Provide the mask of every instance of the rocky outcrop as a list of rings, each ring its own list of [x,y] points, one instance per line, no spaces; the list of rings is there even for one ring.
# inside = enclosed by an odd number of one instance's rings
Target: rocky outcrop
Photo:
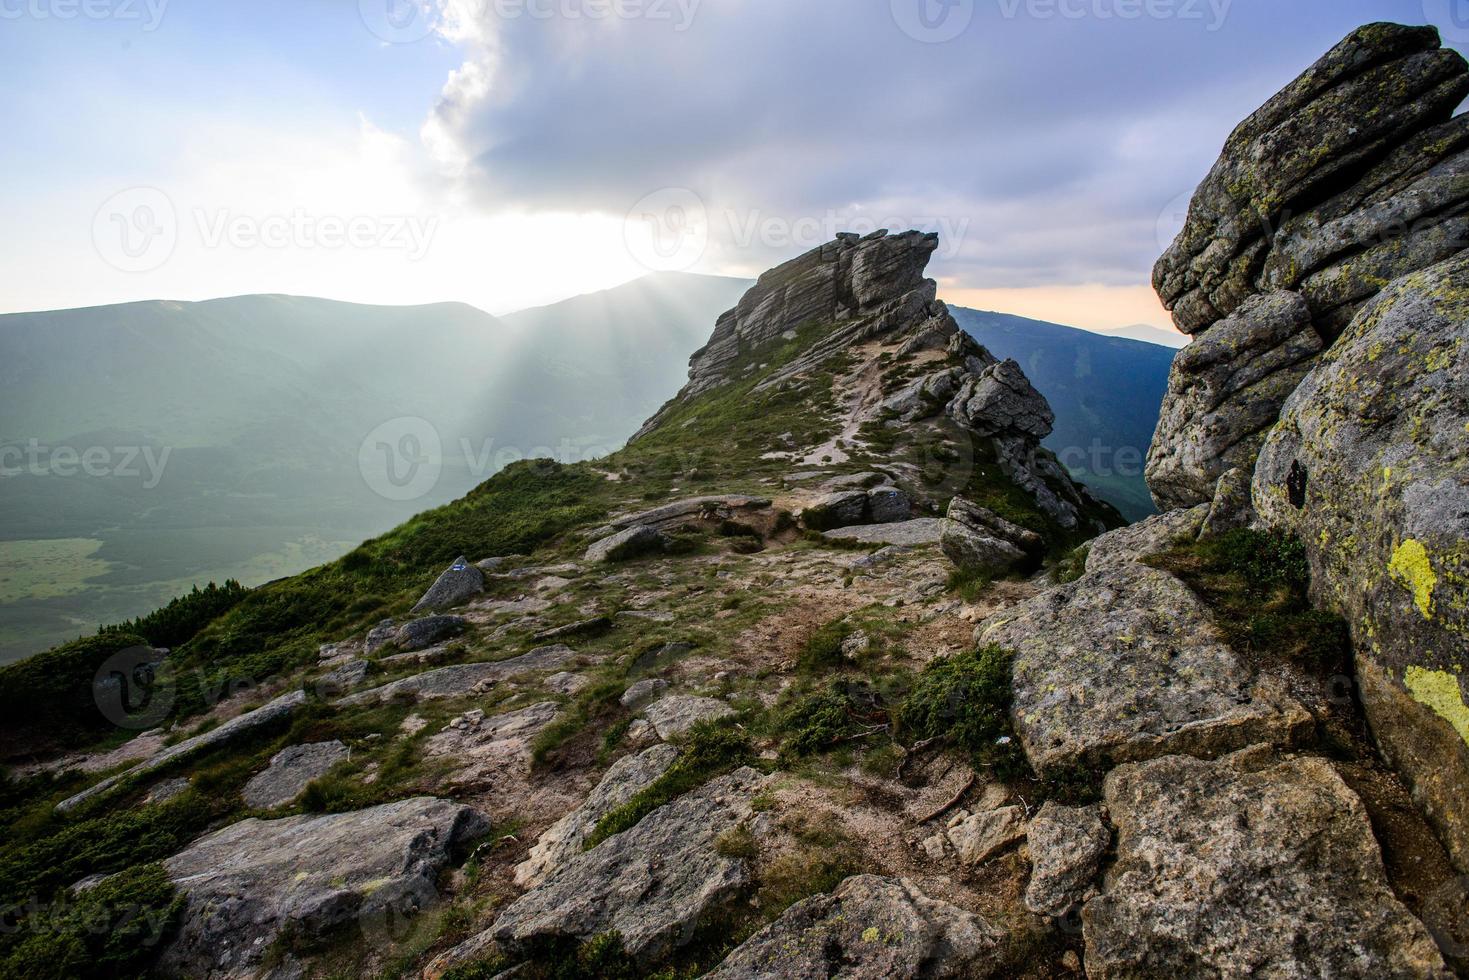
[[[1282,407],[1325,344],[1312,327],[1308,305],[1298,293],[1279,292],[1251,297],[1233,315],[1210,328],[1174,358],[1163,409],[1150,450],[1146,475],[1157,504],[1164,510],[1194,506],[1212,500],[1217,480],[1227,469],[1252,467],[1269,428],[1275,424]]]
[[[1100,806],[1066,807],[1052,801],[1045,803],[1028,828],[1028,846],[1033,868],[1024,901],[1027,908],[1038,915],[1059,916],[1093,895],[1092,885],[1111,841],[1111,833],[1103,821]]]
[[[1067,530],[1103,529],[1120,521],[1111,509],[1086,493],[1039,443],[1051,432],[1055,415],[1015,361],[1001,361],[962,332],[923,271],[938,242],[936,234],[876,232],[863,238],[847,234],[763,275],[735,308],[720,318],[709,344],[692,357],[689,384],[633,438],[651,436],[675,412],[720,386],[750,378],[751,396],[800,388],[802,376],[827,366],[841,354],[861,363],[840,394],[848,414],[845,429],[829,444],[790,454],[809,465],[843,456],[842,444],[860,443],[864,426],[886,426],[910,436],[923,431],[957,458],[954,489],[963,489],[976,467],[993,466],[1029,496],[1046,519]],[[810,508],[808,527],[817,530],[907,519],[913,501],[924,503],[919,483],[911,480],[900,488],[877,489],[864,500],[858,487],[830,488],[836,495]],[[803,342],[800,350],[779,349],[790,342]],[[897,490],[911,498],[906,507]],[[953,493],[937,494],[939,503]]]
[[[1212,758],[1261,741],[1290,746],[1314,732],[1313,718],[1272,676],[1256,675],[1223,639],[1210,611],[1190,589],[1171,574],[1139,563],[1118,561],[1088,572],[1077,582],[1047,591],[980,624],[976,640],[1013,650],[1014,723],[1031,766],[1043,773],[1081,766],[1094,767],[1182,752]]]
[[[480,568],[469,563],[465,556],[460,556],[439,577],[413,608],[411,612],[435,611],[458,606],[484,591],[484,575]]]
[[[305,691],[297,690],[277,698],[255,710],[243,713],[202,734],[181,741],[158,752],[139,764],[118,774],[102,780],[85,790],[57,804],[57,811],[68,812],[89,800],[104,796],[122,784],[198,753],[221,746],[248,733],[280,722],[307,704]]]
[[[412,620],[398,627],[393,637],[392,644],[401,651],[408,652],[422,650],[460,634],[468,627],[468,621],[461,616],[439,615]]]
[[[622,805],[661,776],[679,756],[679,749],[667,744],[658,744],[639,753],[623,757],[612,766],[582,804],[543,833],[526,858],[515,870],[515,881],[520,887],[529,888],[539,884],[558,867],[582,852],[584,843],[603,816]]]
[[[590,545],[583,556],[587,563],[608,563],[622,561],[660,550],[667,546],[669,538],[655,528],[647,525],[637,524],[612,533]]]
[[[1469,63],[1442,47],[1436,30],[1375,23],[1357,30],[1237,128],[1191,203],[1185,227],[1154,269],[1154,284],[1180,329],[1197,337],[1176,361],[1148,466],[1147,479],[1161,508],[1188,507],[1214,499],[1216,479],[1234,466],[1252,470],[1257,451],[1285,400],[1321,353],[1387,282],[1437,263],[1469,247],[1469,116],[1449,118],[1469,90]]]
[[[945,978],[1003,976],[1003,934],[977,915],[925,895],[911,880],[862,875],[846,879],[834,892],[800,901],[736,949],[707,977],[711,980],[762,980],[777,977],[793,980],[824,980],[837,976],[849,980],[885,980],[903,977]]]
[[[215,978],[256,976],[264,972],[263,959],[287,929],[297,941],[318,939],[354,922],[369,936],[374,928],[386,929],[439,901],[439,873],[474,840],[488,831],[488,822],[471,808],[440,799],[416,798],[355,812],[321,816],[298,816],[268,821],[247,819],[203,837],[164,862],[166,872],[187,901],[179,933],[161,956],[165,974]]]
[[[1463,146],[1462,124],[1448,120],[1469,91],[1469,65],[1455,52],[1441,48],[1436,29],[1373,23],[1357,30],[1241,124],[1227,140],[1222,155],[1191,201],[1185,227],[1154,269],[1154,284],[1181,330],[1198,335],[1259,292],[1287,289],[1303,292],[1314,318],[1324,322],[1377,291],[1369,280],[1380,282],[1415,269],[1409,264],[1384,277],[1379,268],[1352,289],[1353,272],[1411,212],[1405,201],[1415,199],[1425,215],[1453,214],[1466,189],[1434,199],[1410,192],[1414,183]],[[1421,248],[1398,245],[1401,259],[1425,264]],[[1346,280],[1334,294],[1314,284]],[[1402,207],[1376,207],[1397,200]]]
[[[999,573],[1024,564],[1030,559],[1037,559],[1045,551],[1045,541],[1039,534],[1020,527],[961,497],[955,497],[950,504],[939,543],[945,555],[958,567],[987,574]]]
[[[350,757],[347,748],[340,740],[291,746],[278,752],[270,760],[268,768],[255,776],[243,787],[242,796],[246,804],[253,809],[272,809],[294,801],[312,781],[323,776],[339,763]]]
[[[630,829],[609,838],[591,850],[576,855],[555,869],[545,881],[505,908],[488,935],[513,956],[539,941],[561,938],[585,939],[614,930],[620,933],[627,952],[642,964],[689,943],[700,920],[733,898],[751,879],[744,860],[722,854],[716,846],[719,836],[751,819],[750,799],[764,781],[758,772],[744,767],[655,810]]]
[[[1397,280],[1358,317],[1296,390],[1265,447],[1254,477],[1254,504],[1266,526],[1290,532],[1303,543],[1311,563],[1314,599],[1346,617],[1352,631],[1364,711],[1381,746],[1405,776],[1460,867],[1469,872],[1469,677],[1464,671],[1469,641],[1469,388],[1469,255]]]
[[[524,674],[557,670],[579,659],[577,653],[564,645],[553,645],[535,649],[519,656],[502,661],[453,665],[432,670],[350,695],[337,702],[341,707],[377,702],[430,700],[463,696]]]
[[[822,534],[826,539],[839,542],[907,547],[937,544],[941,541],[946,521],[936,518],[917,518],[896,523],[837,528]]]
[[[1082,914],[1088,977],[1173,978],[1190,976],[1381,977],[1451,977],[1428,930],[1392,895],[1365,807],[1324,759],[1276,757],[1257,748],[1215,763],[1175,756],[1115,769],[1105,781],[1106,803],[1118,833],[1116,863],[1107,871],[1103,894],[1085,904]]]

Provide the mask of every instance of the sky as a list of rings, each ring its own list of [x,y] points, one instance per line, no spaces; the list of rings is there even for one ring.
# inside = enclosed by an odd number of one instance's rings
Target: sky
[[[0,0],[0,131],[5,132],[0,200],[0,312],[272,292],[395,305],[459,300],[499,314],[617,285],[654,270],[749,276],[845,232],[920,227],[942,236],[930,269],[947,301],[1098,329],[1170,322],[1148,285],[1151,266],[1181,225],[1188,199],[1235,124],[1358,25],[1375,20],[1437,24],[1452,47],[1469,45],[1467,0]]]

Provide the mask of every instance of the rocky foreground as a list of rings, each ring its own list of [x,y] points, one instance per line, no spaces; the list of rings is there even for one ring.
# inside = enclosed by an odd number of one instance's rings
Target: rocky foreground
[[[549,521],[524,553],[437,554],[438,567],[360,624],[342,610],[310,657],[172,733],[149,732],[113,754],[44,760],[38,771],[86,768],[56,799],[63,821],[134,812],[187,840],[150,859],[179,899],[151,967],[178,976],[636,977],[1449,977],[1469,971],[1469,714],[1463,702],[1469,587],[1469,259],[1455,235],[1466,203],[1459,161],[1469,67],[1430,31],[1374,24],[1355,33],[1241,126],[1195,198],[1187,226],[1157,268],[1158,290],[1195,342],[1179,356],[1148,473],[1163,514],[1128,528],[1041,448],[1053,415],[1017,363],[998,360],[959,331],[923,271],[936,239],[915,232],[844,237],[765,274],[693,357],[689,383],[620,453],[571,473],[550,466],[504,474],[535,501],[483,517],[473,494],[441,516],[448,523]],[[427,523],[343,563],[338,588],[407,552]],[[76,884],[77,895],[120,879],[97,874]]]

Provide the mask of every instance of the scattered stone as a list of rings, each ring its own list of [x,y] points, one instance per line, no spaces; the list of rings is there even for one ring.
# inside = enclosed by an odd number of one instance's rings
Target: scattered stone
[[[564,671],[550,675],[544,682],[546,688],[554,692],[568,696],[573,696],[589,684],[589,679],[583,675]]]
[[[666,535],[652,527],[645,525],[636,525],[614,533],[588,546],[583,559],[590,563],[610,563],[622,561],[665,549],[669,543]]]
[[[722,855],[716,845],[721,835],[751,818],[750,800],[764,780],[754,769],[742,768],[651,812],[635,826],[559,864],[542,883],[508,906],[490,929],[493,938],[515,955],[537,941],[559,938],[583,939],[614,930],[621,933],[625,950],[643,965],[690,942],[699,921],[731,900],[751,881],[746,861]]]
[[[250,731],[278,722],[293,713],[307,702],[305,692],[298,690],[282,696],[254,710],[229,719],[213,729],[164,749],[130,769],[102,780],[85,790],[59,803],[56,810],[67,813],[84,802],[107,794],[120,783],[157,770],[173,762],[202,751],[223,745]]]
[[[327,699],[335,699],[365,683],[370,666],[368,661],[358,659],[349,661],[317,679],[314,688],[318,696]]]
[[[920,518],[894,523],[838,528],[824,532],[823,536],[832,541],[883,545],[909,548],[939,543],[945,522],[937,518]]]
[[[1451,976],[1427,929],[1393,897],[1365,808],[1325,759],[1300,757],[1281,760],[1257,749],[1214,762],[1171,756],[1115,769],[1104,782],[1107,806],[1118,831],[1117,860],[1107,875],[1103,894],[1084,905],[1083,916],[1088,977],[1278,976],[1363,978]]]
[[[413,613],[451,608],[465,602],[484,591],[484,576],[480,568],[469,563],[465,556],[460,556],[440,576],[412,609]]]
[[[144,800],[145,805],[159,805],[170,801],[178,797],[190,787],[190,780],[186,777],[176,777],[171,779],[163,780],[151,788]]]
[[[1006,848],[1026,838],[1026,823],[1024,809],[1019,806],[1009,806],[994,810],[976,813],[958,821],[947,829],[947,836],[962,863],[971,866],[979,865]]]
[[[577,659],[577,653],[566,646],[554,645],[538,648],[518,657],[496,662],[452,665],[398,680],[382,686],[350,695],[336,703],[344,706],[397,700],[414,701],[464,696],[520,675],[563,668]]]
[[[589,536],[596,540],[638,525],[645,525],[659,532],[667,533],[692,524],[716,522],[734,519],[744,514],[768,509],[772,503],[768,498],[732,494],[695,497],[677,501],[637,513],[616,518],[607,525],[591,532]]]
[[[706,976],[711,980],[826,980],[832,976],[850,980],[884,980],[913,977],[944,978],[997,976],[1002,974],[1003,934],[978,916],[942,901],[929,898],[911,880],[862,875],[846,879],[834,892],[809,898],[797,903],[731,953],[722,964]]]
[[[397,629],[393,637],[393,643],[400,651],[407,652],[421,650],[458,635],[468,627],[468,621],[462,617],[451,615],[440,615],[421,618],[407,622]]]
[[[659,678],[648,678],[636,682],[629,686],[620,698],[621,705],[630,710],[636,710],[656,698],[670,686],[666,680]]]
[[[950,504],[945,521],[941,522],[940,546],[946,556],[959,568],[984,573],[1000,573],[1025,563],[1039,536],[1006,521],[991,512],[960,497],[954,497]]]
[[[242,798],[251,809],[273,809],[295,801],[311,782],[325,775],[339,763],[348,760],[350,752],[342,742],[333,740],[328,742],[312,743],[288,747],[275,754],[270,760],[268,768],[251,778],[243,787]]]
[[[888,477],[880,473],[870,471],[853,474],[846,474],[832,477],[824,482],[821,489],[828,492],[847,490],[869,490],[881,484],[889,482]]]
[[[1028,846],[1032,863],[1032,876],[1024,898],[1026,908],[1038,915],[1057,917],[1094,894],[1092,886],[1111,841],[1111,835],[1102,818],[1100,806],[1068,807],[1047,801],[1028,827]]]
[[[319,939],[350,923],[385,942],[388,930],[405,918],[440,901],[436,883],[442,870],[465,846],[488,830],[488,822],[474,810],[442,799],[416,798],[355,812],[321,816],[297,816],[267,821],[249,818],[207,835],[164,862],[167,873],[187,901],[179,933],[162,954],[161,965],[165,974],[207,977],[233,977],[264,973],[264,957],[287,929],[297,941]]]
[[[686,642],[670,642],[642,653],[631,664],[630,673],[644,673],[668,665],[692,653],[696,647]]]
[[[532,637],[533,642],[542,643],[550,643],[574,637],[600,634],[612,628],[612,620],[605,616],[599,616],[539,632]]]
[[[659,737],[665,740],[684,732],[701,722],[716,720],[733,715],[735,711],[728,703],[717,699],[687,695],[668,695],[650,705],[644,712],[647,719],[654,727]]]
[[[529,888],[538,885],[555,869],[582,851],[584,842],[603,816],[625,803],[667,771],[680,754],[676,747],[660,743],[637,754],[626,756],[614,763],[582,805],[568,814],[546,831],[532,848],[526,860],[515,868],[515,880],[518,887]]]
[[[1140,760],[1172,753],[1216,757],[1260,741],[1291,746],[1315,733],[1312,715],[1285,692],[1283,683],[1272,675],[1255,675],[1224,641],[1210,611],[1188,587],[1167,572],[1139,564],[1120,562],[1089,573],[1075,583],[1055,588],[991,617],[976,630],[977,641],[1015,650],[1013,718],[1026,755],[1037,772]]]
[[[394,619],[388,618],[381,621],[369,631],[365,638],[363,647],[365,654],[370,656],[382,648],[395,640],[398,625]]]

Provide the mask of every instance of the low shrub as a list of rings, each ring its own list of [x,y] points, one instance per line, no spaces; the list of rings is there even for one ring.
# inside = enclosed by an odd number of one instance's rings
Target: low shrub
[[[991,768],[999,779],[1010,779],[1025,774],[1027,767],[1011,728],[1009,712],[1013,699],[1011,673],[1013,654],[997,646],[988,646],[931,662],[922,672],[896,714],[898,729],[912,740],[942,737],[973,755],[976,765]]]

